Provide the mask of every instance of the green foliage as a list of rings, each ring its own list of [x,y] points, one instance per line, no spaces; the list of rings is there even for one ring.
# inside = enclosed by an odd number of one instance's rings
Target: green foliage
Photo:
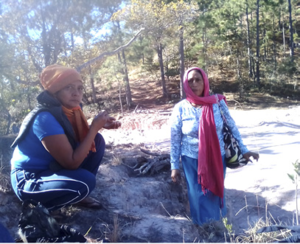
[[[291,182],[295,183],[295,179],[294,175],[290,174],[288,174],[288,177],[293,181]]]
[[[296,183],[296,177],[297,179],[296,175],[298,176],[300,176],[300,161],[298,160],[297,160],[293,163],[292,164],[294,168],[294,171],[296,174],[297,175],[292,174],[288,174],[288,177],[293,181],[291,182]]]
[[[293,163],[292,164],[294,168],[294,172],[297,174],[288,174],[288,176],[292,181],[295,185],[295,192],[296,208],[296,224],[299,225],[298,212],[299,214],[298,205],[298,179],[300,175],[300,162],[298,159]]]
[[[299,50],[296,46],[294,58],[289,57],[289,17],[287,0],[260,0],[259,47],[256,46],[256,0],[191,0],[185,1],[161,0],[99,0],[73,1],[69,0],[57,1],[19,0],[17,5],[15,0],[3,0],[0,21],[0,84],[1,134],[5,133],[10,119],[20,121],[36,105],[35,97],[42,90],[38,84],[40,71],[48,64],[57,63],[76,67],[92,59],[109,50],[113,50],[125,44],[139,28],[144,27],[145,31],[125,52],[129,74],[133,73],[137,76],[150,74],[158,78],[160,74],[159,60],[163,60],[163,66],[166,70],[165,75],[172,76],[179,74],[179,38],[183,29],[185,67],[198,66],[205,68],[216,79],[246,82],[245,89],[252,86],[256,63],[260,61],[261,77],[261,87],[271,90],[273,85],[277,83],[287,84],[296,88],[299,71]],[[86,89],[86,96],[89,100],[93,91],[89,78],[93,76],[98,95],[123,83],[124,75],[123,64],[117,55],[99,61],[82,71]],[[293,37],[295,42],[299,42],[300,30],[299,26],[300,20],[298,5],[300,1],[296,0],[292,2]],[[249,59],[252,63],[253,76],[249,77]],[[157,58],[159,44],[162,48],[162,59]],[[257,47],[260,52],[260,57],[256,58]],[[249,34],[249,43],[246,41]]]
[[[1,129],[9,123],[9,118],[13,121],[21,121],[24,117],[35,105],[35,97],[40,91],[39,82],[39,74],[43,68],[47,65],[55,63],[59,63],[75,67],[83,63],[84,60],[94,58],[97,54],[91,44],[95,45],[98,39],[93,37],[103,26],[110,18],[114,11],[118,10],[121,0],[97,0],[77,1],[75,5],[73,1],[67,0],[62,2],[58,1],[49,1],[43,2],[35,0],[20,0],[17,5],[14,0],[4,0],[2,3],[2,12],[0,18],[0,80],[2,79],[1,107],[4,114],[0,120],[3,121]],[[5,129],[0,132],[4,134]],[[83,78],[87,75],[83,73]]]
[[[229,235],[232,234],[233,230],[232,229],[232,224],[230,224],[228,223],[228,219],[226,218],[222,218],[223,223],[229,234]]]
[[[132,65],[136,65],[145,64],[145,62],[153,62],[154,53],[154,49],[152,47],[151,40],[147,37],[140,37],[138,41],[133,44],[132,47],[129,48],[130,51],[127,56],[129,62],[132,62]]]
[[[180,70],[177,68],[178,69],[174,68],[170,68],[172,69],[168,69],[167,73],[166,71],[165,74],[167,76],[176,76],[180,74]]]
[[[298,70],[297,66],[297,62],[291,61],[290,59],[286,59],[279,63],[278,70],[279,73],[287,75],[289,77],[293,77]]]
[[[155,74],[159,69],[159,63],[157,62],[153,62],[153,58],[151,57],[147,57],[145,61],[143,65],[142,63],[141,69],[146,71],[152,74]]]

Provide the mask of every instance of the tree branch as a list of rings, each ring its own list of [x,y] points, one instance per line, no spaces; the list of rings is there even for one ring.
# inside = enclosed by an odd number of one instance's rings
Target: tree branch
[[[115,54],[129,46],[140,34],[144,29],[143,27],[142,29],[140,29],[130,41],[126,44],[120,47],[113,51],[107,52],[105,52],[101,54],[97,57],[92,59],[81,65],[76,68],[77,71],[79,72],[83,69],[101,59],[105,56],[111,56]]]

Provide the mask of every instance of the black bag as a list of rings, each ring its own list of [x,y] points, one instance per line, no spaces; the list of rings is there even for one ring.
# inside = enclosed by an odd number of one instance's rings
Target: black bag
[[[32,200],[28,200],[23,203],[22,210],[19,221],[19,234],[22,240],[28,242],[86,242],[85,237],[74,229],[69,227],[65,225],[58,225],[55,219],[51,216],[49,212],[43,205]]]
[[[247,165],[248,161],[244,158],[239,146],[239,144],[232,134],[222,111],[218,98],[217,99],[218,103],[223,121],[223,132],[225,147],[225,153],[226,167],[233,169],[239,168],[244,166]]]

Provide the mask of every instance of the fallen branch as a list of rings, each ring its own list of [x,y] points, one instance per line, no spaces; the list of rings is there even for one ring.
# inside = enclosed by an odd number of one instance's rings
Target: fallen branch
[[[150,152],[149,150],[146,150],[142,148],[140,148],[140,151],[146,154],[153,156],[159,156],[162,154]]]
[[[137,167],[139,166],[135,166],[136,170],[135,168],[134,171],[139,173],[138,176],[140,176],[148,174],[152,175],[159,172],[160,171],[164,168],[170,168],[170,157],[169,155],[166,155],[162,156],[157,156],[153,158],[148,160],[148,162],[143,164],[138,168]]]
[[[171,115],[172,113],[172,111],[168,111],[164,112],[157,112],[161,115]]]
[[[81,72],[81,70],[92,64],[101,59],[105,56],[111,56],[121,51],[130,45],[140,34],[144,29],[143,27],[141,30],[136,33],[134,37],[126,44],[120,47],[113,51],[107,52],[105,52],[101,54],[97,57],[92,59],[81,65],[76,68],[77,71],[80,72]]]
[[[163,170],[165,169],[169,170],[170,168],[170,155],[168,154],[163,154],[153,153],[148,151],[144,149],[141,149],[141,151],[154,157],[149,158],[141,157],[133,159],[127,158],[122,159],[124,165],[131,169],[135,174],[136,176],[151,175],[158,173]]]
[[[141,148],[140,149],[141,151],[146,154],[153,156],[168,157],[169,157],[169,154],[154,153],[148,150]]]
[[[139,104],[138,103],[133,112],[134,113],[136,113],[137,107],[138,109]]]

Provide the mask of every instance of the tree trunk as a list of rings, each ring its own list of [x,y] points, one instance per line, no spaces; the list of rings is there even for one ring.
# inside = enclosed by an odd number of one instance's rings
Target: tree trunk
[[[290,44],[289,42],[290,48],[290,56],[292,61],[293,61],[294,51],[293,37],[293,33],[292,18],[291,2],[291,0],[288,0],[289,16],[289,23],[290,39]]]
[[[285,37],[285,31],[284,22],[283,25],[283,31],[282,29],[283,37],[283,45],[284,55],[285,57],[286,50]]]
[[[31,100],[31,96],[30,92],[27,92],[27,100],[29,109],[32,110]]]
[[[165,67],[166,73],[165,71],[167,78],[168,82],[170,80],[169,77],[169,57],[167,56],[165,63],[166,63]]]
[[[249,77],[253,77],[252,69],[251,48],[250,31],[248,15],[248,0],[246,0],[246,17],[247,33],[247,39],[248,55],[248,73]]]
[[[122,69],[121,73],[123,74],[123,80],[125,83],[126,105],[127,103],[127,105],[128,110],[131,106],[132,102],[132,96],[131,91],[128,74],[127,62],[126,58],[125,51],[123,48],[121,52],[122,56],[122,58],[121,60],[120,53],[119,51],[118,54],[118,58],[121,65]],[[119,40],[122,44],[123,40],[121,30],[120,22],[118,21],[116,21],[119,35]]]
[[[42,14],[42,22],[43,20],[42,29],[42,41],[43,45],[42,43],[43,48],[44,62],[45,67],[49,65],[50,65],[50,50],[49,45],[47,40],[46,29],[45,16],[43,12]]]
[[[163,62],[162,45],[163,44],[159,43],[157,49],[158,56],[159,60],[161,76],[161,83],[163,90],[163,97],[167,97],[167,92],[165,79],[164,70]]]
[[[124,116],[123,107],[121,95],[122,89],[122,83],[121,85],[119,81],[119,99],[121,111],[122,116]]]
[[[89,70],[90,82],[92,90],[92,95],[93,103],[96,103],[96,92],[94,84],[94,78],[90,67],[89,65]]]
[[[274,14],[273,17],[273,54],[274,68],[273,73],[274,71],[276,75],[277,66],[277,62],[276,47],[276,43],[275,38],[276,40],[275,33],[275,27],[274,18]]]
[[[253,77],[253,83],[255,83],[256,79],[256,62],[253,56],[252,58],[252,73],[254,74]]]
[[[7,120],[7,124],[6,135],[10,134],[9,133],[10,128],[11,124],[11,116],[8,110],[6,110],[7,112],[7,118],[8,116]]]
[[[251,57],[252,63],[252,67],[253,79],[253,83],[257,82],[256,81],[256,62],[253,54]],[[251,15],[250,13],[251,19],[252,29],[254,28],[253,25],[253,11],[251,11]]]
[[[89,72],[90,82],[92,90],[92,102],[95,103],[96,103],[96,93],[94,83],[94,78],[92,72],[91,67],[92,66],[88,65]],[[84,30],[82,30],[83,43],[84,45],[85,50],[87,50],[86,38]]]
[[[181,25],[180,32],[180,43],[179,47],[180,61],[180,95],[181,99],[185,98],[186,96],[185,91],[184,93],[183,83],[185,66],[184,63],[184,47],[183,32],[183,28]]]
[[[239,83],[239,97],[242,98],[243,96],[244,90],[244,86],[243,81],[241,75],[240,65],[239,54],[239,50],[237,50],[237,76]]]
[[[131,106],[132,102],[132,98],[130,85],[129,81],[127,65],[126,59],[125,52],[123,49],[122,52],[123,63],[124,77],[125,84],[126,96],[126,101],[128,108],[128,110]]]
[[[283,45],[283,55],[285,59],[286,50],[285,37],[285,29],[284,18],[282,17],[282,23],[281,21],[282,27],[282,31]],[[280,12],[281,14],[281,10],[280,8]],[[282,16],[284,15],[280,15]]]
[[[259,53],[260,49],[259,42],[259,0],[257,0],[257,9],[256,13],[257,21],[257,35],[256,52],[256,59],[257,57],[256,64],[256,80],[258,87],[260,84],[260,75],[259,64],[260,66],[259,57]]]
[[[207,45],[206,38],[206,27],[204,26],[202,39],[203,43],[203,53],[204,61],[204,65],[203,69],[206,70],[207,63],[206,62],[207,58],[206,57],[206,49],[207,51],[206,47],[207,49],[206,43]]]
[[[90,73],[90,82],[92,90],[92,93],[93,103],[96,103],[96,99],[97,101],[96,97],[96,93],[94,83],[94,78]]]
[[[267,57],[266,59],[267,55],[267,48],[266,35],[265,22],[264,25],[263,37],[264,43],[264,61],[266,61]]]

